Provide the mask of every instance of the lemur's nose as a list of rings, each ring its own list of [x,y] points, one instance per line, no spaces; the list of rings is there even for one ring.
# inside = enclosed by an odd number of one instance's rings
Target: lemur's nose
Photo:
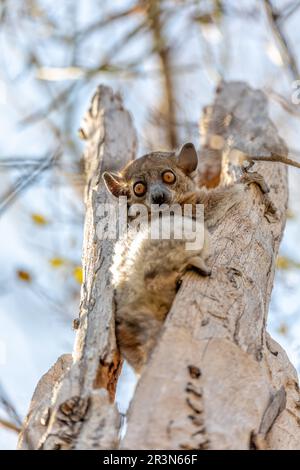
[[[155,192],[155,193],[151,195],[151,200],[152,204],[158,204],[160,205],[166,202],[166,194],[165,196],[164,192],[160,191],[161,192]]]

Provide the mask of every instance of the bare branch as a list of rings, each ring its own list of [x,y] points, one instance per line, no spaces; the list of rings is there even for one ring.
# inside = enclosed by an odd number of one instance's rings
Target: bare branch
[[[86,214],[83,259],[84,280],[81,293],[80,318],[73,355],[74,360],[68,364],[68,370],[60,376],[59,383],[52,382],[49,388],[47,402],[42,406],[33,399],[32,405],[21,435],[19,447],[28,448],[28,439],[34,448],[51,449],[80,449],[85,448],[104,449],[117,447],[120,417],[115,405],[112,403],[121,364],[114,332],[115,327],[113,289],[110,283],[110,267],[114,244],[113,240],[100,240],[97,235],[97,226],[101,205],[108,201],[108,196],[100,176],[107,167],[117,170],[135,156],[136,138],[130,116],[124,108],[120,96],[113,94],[112,89],[100,86],[93,98],[90,108],[84,117],[81,134],[86,138],[87,145],[84,157],[87,178],[86,195]],[[42,429],[40,423],[41,415],[48,410],[51,403],[46,424]],[[40,383],[38,389],[44,387],[46,378],[54,374],[50,371]],[[58,362],[53,368],[61,371],[61,366]]]
[[[259,171],[271,187],[270,197],[277,210],[277,217],[272,219],[263,201],[263,196],[255,186],[245,192],[241,201],[225,214],[211,235],[212,256],[209,263],[213,272],[210,278],[190,273],[186,276],[169,313],[158,343],[141,377],[129,411],[126,436],[121,444],[122,449],[247,449],[251,448],[300,449],[299,411],[295,406],[300,397],[296,372],[282,350],[266,333],[266,320],[275,271],[275,261],[284,228],[288,195],[286,167],[273,163],[259,163]],[[267,148],[274,148],[283,156],[287,156],[287,148],[268,116],[266,98],[260,91],[252,89],[243,83],[232,82],[219,85],[215,102],[205,117],[207,130],[212,134],[213,130],[225,141],[230,134],[237,146],[251,155],[264,154]],[[223,184],[233,182],[240,169],[227,160],[224,151],[220,179]],[[220,129],[220,117],[234,114],[234,118]],[[254,432],[259,438],[250,440]],[[210,163],[214,166],[213,155]]]
[[[20,428],[22,423],[22,421],[15,407],[5,391],[2,385],[0,383],[0,406],[5,412],[10,419],[10,421],[3,419],[0,420],[0,425],[1,423],[3,427],[10,427],[10,429],[15,430]]]
[[[271,97],[275,101],[282,106],[282,108],[290,114],[296,117],[300,118],[300,113],[299,106],[296,105],[287,100],[283,95],[270,88],[266,88],[266,94]]]
[[[18,434],[20,433],[21,429],[21,427],[16,426],[13,422],[5,420],[1,418],[0,419],[0,427],[1,427],[8,430],[16,432]]]
[[[161,67],[164,83],[164,101],[162,110],[165,116],[165,124],[167,132],[168,144],[170,148],[174,148],[178,146],[178,138],[176,125],[173,124],[176,122],[176,115],[175,88],[174,77],[171,70],[172,69],[171,52],[170,48],[167,43],[163,30],[163,25],[161,17],[161,3],[159,0],[148,2],[147,12],[150,31],[152,32],[154,44],[154,49],[160,59]]]
[[[0,217],[4,213],[9,206],[14,202],[19,195],[35,183],[42,173],[52,167],[60,156],[60,151],[57,152],[45,159],[31,172],[28,175],[18,178],[13,187],[13,188],[6,192],[2,198],[0,202]]]
[[[283,62],[288,69],[294,80],[298,79],[300,75],[295,54],[293,52],[279,21],[280,14],[276,12],[272,4],[271,0],[263,0],[265,9],[269,23],[278,46]]]
[[[300,1],[298,0],[294,1],[293,1],[288,5],[285,8],[280,14],[278,20],[279,23],[283,23],[284,22],[298,10],[300,6]]]

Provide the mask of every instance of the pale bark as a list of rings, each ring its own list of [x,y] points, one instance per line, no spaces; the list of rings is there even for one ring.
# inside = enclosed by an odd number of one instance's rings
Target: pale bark
[[[286,167],[276,163],[263,163],[255,165],[271,188],[269,198],[263,197],[259,189],[252,185],[240,205],[232,208],[212,233],[211,278],[205,278],[193,273],[187,274],[173,304],[156,347],[141,377],[128,414],[128,429],[120,449],[231,449],[268,448],[277,449],[300,448],[300,413],[297,375],[283,350],[266,333],[267,315],[274,277],[276,257],[284,228],[288,194]],[[129,115],[123,109],[119,98],[106,88],[100,88],[92,102],[91,112],[87,113],[82,132],[88,143],[86,154],[88,184],[86,196],[87,208],[83,257],[85,277],[82,293],[80,324],[72,360],[64,358],[42,379],[34,396],[20,441],[20,446],[47,449],[116,448],[118,444],[119,416],[111,399],[118,376],[119,362],[114,332],[113,295],[109,280],[109,270],[113,243],[96,239],[97,207],[107,197],[98,179],[102,169],[119,167],[134,155],[135,136]],[[229,182],[240,172],[234,161],[241,151],[251,155],[269,155],[271,150],[286,156],[287,149],[267,115],[267,101],[264,95],[242,83],[228,83],[219,87],[214,105],[206,110],[203,128],[204,145],[200,181],[204,184],[203,171],[207,176],[207,184],[213,187],[218,181]],[[276,217],[266,206],[271,200],[277,211]],[[43,400],[37,399],[42,389]]]
[[[248,449],[253,447],[278,449],[300,448],[299,405],[299,393],[296,373],[282,349],[265,334],[267,315],[274,277],[276,256],[284,228],[288,194],[287,187],[287,169],[281,164],[264,163],[256,166],[271,188],[270,199],[277,209],[277,217],[267,214],[260,189],[251,187],[242,203],[228,212],[212,235],[211,278],[204,278],[192,273],[187,274],[166,321],[159,342],[139,383],[128,415],[128,427],[122,449]],[[266,99],[262,93],[251,89],[244,84],[228,83],[219,88],[214,106],[207,115],[204,130],[207,153],[211,141],[226,149],[226,139],[230,137],[232,148],[225,150],[221,180],[229,182],[237,169],[229,161],[238,154],[237,149],[251,155],[268,155],[270,148],[285,156],[288,151],[268,117]],[[218,165],[212,162],[214,170]]]
[[[84,281],[82,286],[79,325],[73,353],[73,360],[59,381],[50,370],[41,380],[37,388],[44,388],[47,379],[48,385],[45,401],[45,411],[41,403],[36,404],[35,393],[19,442],[19,448],[32,448],[50,449],[113,448],[117,446],[120,416],[113,402],[117,379],[120,367],[120,360],[116,345],[114,329],[114,303],[109,270],[114,243],[112,240],[99,240],[97,236],[97,224],[101,215],[97,212],[102,203],[117,204],[109,198],[99,175],[107,168],[118,170],[134,157],[136,146],[136,136],[129,113],[124,110],[121,98],[109,88],[100,86],[93,98],[91,106],[84,118],[80,134],[87,142],[84,158],[87,180],[85,200],[86,204],[86,216],[84,233],[83,258]],[[47,420],[41,422],[41,416],[47,414]]]

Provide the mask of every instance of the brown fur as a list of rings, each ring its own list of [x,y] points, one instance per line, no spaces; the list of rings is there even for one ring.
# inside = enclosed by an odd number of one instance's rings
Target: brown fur
[[[112,269],[112,280],[115,290],[116,312],[116,328],[118,343],[122,354],[138,372],[145,363],[158,337],[162,325],[175,297],[179,281],[184,273],[188,268],[193,267],[203,274],[209,274],[209,270],[205,263],[209,253],[208,242],[208,235],[204,236],[204,245],[198,250],[187,250],[185,245],[186,239],[164,239],[154,240],[149,237],[149,229],[143,229],[137,234],[129,229],[128,234],[117,243]],[[181,221],[182,216],[174,216],[174,221]]]
[[[157,340],[163,323],[175,297],[179,281],[186,270],[192,267],[202,275],[210,275],[210,269],[205,265],[209,254],[209,233],[202,225],[204,232],[204,246],[196,251],[186,249],[185,240],[150,240],[148,228],[141,230],[137,236],[133,230],[129,229],[128,234],[117,242],[112,269],[112,280],[115,288],[116,310],[116,331],[118,344],[123,355],[136,371],[140,371],[146,362]],[[117,175],[106,173],[104,179],[108,189],[115,196],[126,195],[128,199],[128,206],[137,203],[145,205],[149,212],[153,196],[158,192],[164,195],[167,204],[179,203],[182,207],[185,204],[203,204],[206,228],[210,228],[217,224],[230,208],[241,201],[245,189],[245,185],[254,182],[260,185],[265,193],[267,188],[259,175],[253,176],[247,175],[242,182],[225,188],[221,187],[210,190],[197,188],[193,177],[198,161],[196,152],[192,144],[186,144],[177,155],[175,152],[154,152],[130,163]],[[141,197],[135,196],[133,188],[136,182],[143,182],[146,186],[146,193]],[[171,170],[177,179],[173,184],[163,183],[162,176],[165,170]],[[175,223],[179,222],[178,216],[174,216]]]

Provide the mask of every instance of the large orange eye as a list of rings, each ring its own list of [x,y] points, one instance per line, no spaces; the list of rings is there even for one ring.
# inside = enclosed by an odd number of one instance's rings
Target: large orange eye
[[[162,174],[162,178],[165,183],[169,184],[173,184],[175,182],[176,178],[173,172],[169,170],[167,170]]]
[[[146,192],[146,186],[145,184],[141,182],[137,182],[136,184],[135,182],[134,189],[133,187],[135,195],[139,196],[139,197],[143,196]]]

